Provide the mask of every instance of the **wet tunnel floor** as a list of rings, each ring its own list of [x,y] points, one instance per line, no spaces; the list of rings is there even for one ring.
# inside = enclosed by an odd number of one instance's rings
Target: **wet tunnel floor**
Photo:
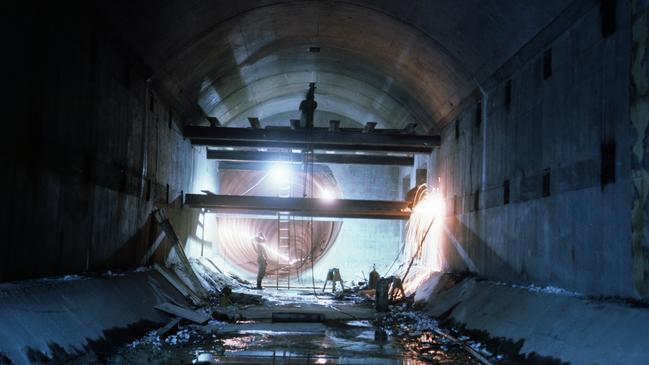
[[[159,339],[153,333],[93,362],[100,364],[197,364],[385,364],[481,364],[470,353],[458,344],[432,331],[435,321],[425,317],[420,318],[411,311],[402,310],[378,319],[346,320],[342,319],[330,320],[320,323],[273,323],[268,320],[243,321],[231,324],[213,321],[206,327],[187,325],[165,339]],[[253,309],[272,310],[279,308],[331,308],[333,303],[340,308],[375,314],[365,306],[349,303],[346,307],[331,301],[313,303],[295,302],[291,298],[282,303]]]
[[[122,348],[114,354],[98,363],[113,364],[144,364],[159,363],[180,364],[203,363],[234,364],[301,364],[305,363],[324,364],[413,364],[428,363],[451,364],[479,364],[464,349],[430,333],[425,332],[416,338],[389,336],[366,321],[352,321],[344,323],[330,323],[325,325],[326,329],[324,333],[300,332],[300,324],[295,324],[296,332],[258,330],[227,334],[192,334],[182,331],[176,335],[176,344],[150,342]]]

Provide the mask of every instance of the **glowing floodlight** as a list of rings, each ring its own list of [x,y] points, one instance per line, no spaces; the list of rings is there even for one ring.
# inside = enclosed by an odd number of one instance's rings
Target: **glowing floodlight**
[[[322,189],[319,196],[320,199],[329,202],[335,200],[336,198],[332,192],[326,189]]]
[[[270,169],[268,175],[270,179],[271,183],[279,187],[285,186],[289,184],[291,177],[291,170],[288,164],[284,163],[275,163]]]

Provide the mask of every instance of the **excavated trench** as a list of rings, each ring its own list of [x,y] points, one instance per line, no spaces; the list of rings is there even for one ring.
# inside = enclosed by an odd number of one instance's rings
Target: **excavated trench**
[[[281,292],[273,290],[273,294],[263,304],[242,306],[236,305],[241,316],[230,323],[223,321],[213,320],[202,326],[190,324],[181,325],[177,330],[163,337],[156,336],[155,331],[142,338],[106,354],[94,354],[92,359],[86,358],[82,361],[100,364],[198,363],[207,364],[392,364],[415,364],[426,363],[449,364],[480,364],[484,363],[467,350],[467,346],[454,338],[443,335],[437,321],[409,307],[405,302],[391,307],[391,312],[382,314],[376,312],[371,302],[355,294],[348,294],[344,297],[327,294],[293,290]],[[272,322],[275,313],[284,313],[283,318],[292,322]],[[502,356],[489,354],[496,360],[503,360]]]

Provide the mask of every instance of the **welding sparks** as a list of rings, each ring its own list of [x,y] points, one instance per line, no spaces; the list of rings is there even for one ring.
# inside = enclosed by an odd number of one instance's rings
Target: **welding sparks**
[[[414,202],[413,211],[407,224],[407,231],[405,241],[404,256],[407,260],[402,267],[403,286],[407,296],[412,294],[423,281],[432,273],[442,269],[442,256],[440,252],[440,242],[443,228],[445,213],[445,203],[439,192],[435,190],[429,191],[426,185],[422,185],[417,192]]]

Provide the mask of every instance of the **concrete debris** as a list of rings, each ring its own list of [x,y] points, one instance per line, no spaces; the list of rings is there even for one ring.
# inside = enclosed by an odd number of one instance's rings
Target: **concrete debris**
[[[168,336],[164,341],[168,344],[175,345],[181,343],[186,343],[190,340],[191,334],[190,330],[189,329],[185,329],[180,331],[173,335]]]
[[[157,335],[157,331],[151,331],[148,333],[143,337],[139,339],[135,340],[130,344],[129,343],[128,347],[133,349],[143,345],[147,344],[151,345],[156,348],[160,348],[161,344],[161,338]]]
[[[175,274],[171,271],[160,265],[156,263],[154,266],[156,271],[157,271],[172,285],[186,298],[191,301],[195,305],[199,306],[204,303],[201,297],[200,297],[183,281]]]
[[[184,251],[184,247],[182,242],[177,235],[171,223],[166,216],[164,209],[158,209],[152,213],[161,228],[172,243],[172,249],[168,254],[166,262],[168,266],[173,268],[177,275],[195,292],[202,298],[203,298],[207,295]]]
[[[159,331],[151,331],[141,338],[134,341],[127,346],[132,349],[144,346],[150,346],[157,350],[160,350],[163,344],[171,346],[187,343],[194,337],[197,337],[198,332],[194,329],[189,327],[187,328],[181,329],[175,333],[168,336],[164,337],[158,335]]]
[[[199,311],[210,311],[212,317],[202,324],[186,323],[184,319],[176,318],[159,331],[154,331],[116,352],[107,363],[147,363],[151,361],[159,362],[186,363],[189,355],[192,363],[199,363],[200,354],[210,354],[209,361],[232,361],[238,363],[260,363],[279,354],[290,354],[298,359],[310,359],[313,354],[325,354],[333,360],[348,359],[367,360],[372,353],[372,363],[394,363],[394,358],[412,359],[442,363],[480,364],[474,355],[451,340],[434,332],[439,329],[437,321],[411,308],[407,302],[391,305],[386,315],[378,315],[371,304],[365,303],[357,293],[351,292],[342,300],[335,299],[335,295],[314,295],[309,291],[292,290],[282,292],[286,300],[266,300],[253,305],[237,303],[237,294],[242,298],[257,297],[240,292],[228,292],[228,287],[223,287],[222,292],[217,294],[231,296],[232,303],[226,307],[219,307],[219,295],[210,296],[210,306],[202,307]],[[461,339],[478,352],[487,354],[486,348],[479,342],[466,337]],[[323,348],[323,343],[329,344]]]
[[[105,274],[105,276],[110,277],[123,277],[127,275],[124,273],[118,272],[114,272],[110,270],[108,270]]]
[[[152,268],[142,266],[137,268],[138,269],[123,271],[114,271],[110,270],[103,272],[76,274],[71,274],[63,276],[57,277],[48,277],[40,279],[36,279],[32,281],[53,282],[65,282],[82,280],[87,279],[94,277],[126,277],[130,273],[137,273],[146,272]]]
[[[253,284],[249,281],[244,279],[237,275],[233,273],[229,273],[229,276],[234,280],[243,285],[247,285],[249,286]]]
[[[502,357],[495,357],[491,352],[487,350],[486,346],[478,341],[472,340],[467,336],[455,337],[447,333],[447,331],[441,328],[438,321],[422,312],[411,309],[405,302],[397,306],[391,306],[390,311],[386,316],[380,318],[375,322],[385,331],[388,336],[396,336],[404,339],[404,346],[420,354],[422,358],[431,361],[438,361],[430,354],[434,354],[437,349],[447,352],[453,352],[452,347],[459,347],[468,352],[476,359],[478,363],[487,364],[492,363],[486,358],[497,359],[501,359]]]
[[[59,278],[59,280],[64,281],[68,281],[79,280],[83,279],[83,277],[75,274],[76,275],[68,275],[64,276],[61,278]]]
[[[398,306],[392,306],[391,310],[388,316],[384,317],[380,322],[389,334],[400,335],[413,335],[417,336],[425,331],[429,331],[439,326],[438,322],[422,313],[409,309],[405,303]]]
[[[237,289],[242,287],[242,284],[238,281],[225,274],[210,260],[201,256],[200,258],[191,258],[190,261],[192,267],[203,287],[211,294],[220,293],[226,286],[232,289]]]

